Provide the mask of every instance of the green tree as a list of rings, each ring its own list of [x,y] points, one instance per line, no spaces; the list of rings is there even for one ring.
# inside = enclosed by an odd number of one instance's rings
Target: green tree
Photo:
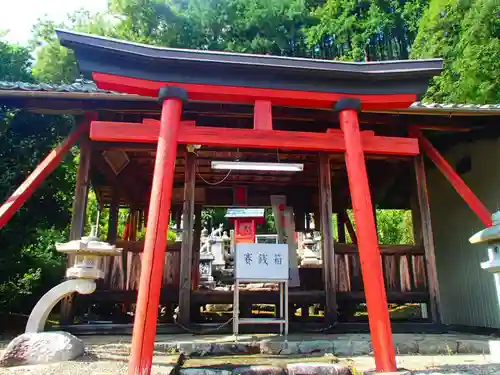
[[[75,176],[74,155],[70,153],[64,162],[34,194],[4,228],[0,232],[2,247],[0,254],[0,293],[3,297],[0,301],[0,312],[11,311],[28,312],[33,304],[46,289],[54,285],[62,277],[64,258],[55,252],[54,243],[64,239],[70,217]],[[72,119],[64,116],[37,115],[0,105],[0,196],[6,198],[18,187],[35,167],[68,132],[73,123]],[[12,80],[35,81],[30,74],[30,55],[27,49],[0,41],[0,80]]]
[[[308,28],[306,32],[309,45],[315,50],[315,55],[322,58],[360,61],[369,60],[408,59],[410,46],[415,38],[419,16],[427,5],[427,0],[398,1],[394,0],[380,0],[376,1],[362,0],[327,0],[313,11],[313,15],[317,20],[316,24]]]
[[[18,81],[29,82],[33,81],[30,71],[31,66],[30,51],[26,48],[13,44],[8,43],[0,39],[0,79],[6,81]]]
[[[433,84],[427,94],[427,99],[439,102],[482,103],[498,103],[500,99],[500,47],[500,3],[496,0],[432,0],[428,10],[421,19],[419,32],[413,47],[412,56],[416,58],[441,57],[445,59],[445,70],[440,76],[435,78]]]

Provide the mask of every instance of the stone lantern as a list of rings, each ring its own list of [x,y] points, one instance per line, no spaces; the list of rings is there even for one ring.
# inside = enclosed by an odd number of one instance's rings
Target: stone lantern
[[[312,237],[311,233],[308,233],[302,243],[304,248],[302,255],[301,266],[315,266],[321,264],[319,253],[316,246],[316,241]]]
[[[83,237],[79,240],[75,240],[64,243],[59,243],[55,245],[57,251],[74,257],[73,265],[65,271],[67,279],[88,279],[95,280],[104,278],[104,270],[101,269],[102,257],[107,256],[116,256],[121,254],[122,249],[117,249],[115,245],[112,245],[106,242],[101,241],[94,235],[95,231],[93,227],[91,234],[87,237]]]
[[[231,268],[233,268],[234,264],[234,257],[231,251],[231,239],[228,235],[226,231],[224,231],[222,237],[222,246],[224,259],[225,263],[225,267],[226,269]]]
[[[120,255],[122,250],[117,248],[109,243],[100,241],[95,235],[95,227],[93,227],[90,236],[60,244],[55,245],[57,251],[73,256],[73,265],[67,269],[66,274],[67,279],[50,290],[40,299],[33,309],[28,320],[25,332],[30,333],[43,331],[46,320],[53,307],[61,300],[76,292],[83,294],[90,294],[95,291],[96,287],[95,280],[104,278],[104,271],[101,269],[102,257]]]
[[[202,244],[201,242],[199,270],[200,274],[200,285],[206,288],[213,288],[215,285],[214,279],[212,275],[212,264],[214,260],[214,256],[211,251],[211,247],[215,241],[212,237],[208,235],[208,231],[205,227],[202,231],[201,236]]]
[[[482,269],[492,274],[494,278],[499,306],[500,308],[500,211],[498,211],[492,215],[492,220],[493,224],[491,227],[481,230],[468,239],[471,244],[484,244],[487,246],[488,254],[488,260],[483,262],[480,264]],[[493,340],[489,340],[491,359],[498,363],[500,360],[500,342]]]

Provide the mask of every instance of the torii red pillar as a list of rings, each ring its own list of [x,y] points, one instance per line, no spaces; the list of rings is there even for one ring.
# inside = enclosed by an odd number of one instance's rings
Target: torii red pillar
[[[358,121],[358,113],[360,109],[360,103],[358,99],[345,98],[336,103],[334,109],[339,112],[341,130],[344,134],[346,150],[345,155],[348,177],[355,220],[359,253],[366,299],[369,323],[377,372],[396,372],[395,350],[392,335],[380,253],[367,174]]]
[[[181,117],[183,101],[187,100],[187,94],[185,90],[177,87],[164,87],[159,90],[159,98],[162,102],[161,122],[155,164],[144,249],[134,325],[130,360],[129,365],[129,375],[149,375],[151,370],[160,296],[168,229],[177,147],[178,133]]]

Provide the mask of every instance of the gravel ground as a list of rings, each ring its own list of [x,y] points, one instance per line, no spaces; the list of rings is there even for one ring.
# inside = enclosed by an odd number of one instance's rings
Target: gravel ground
[[[0,374],[5,375],[121,375],[127,374],[127,353],[105,353],[98,350],[87,354],[76,361],[46,365],[26,366],[0,369]],[[500,375],[500,364],[494,364],[490,363],[488,356],[478,355],[453,355],[449,356],[398,356],[398,366],[422,374],[460,374],[483,375]],[[338,360],[334,357],[310,357],[306,358],[288,357],[271,357],[259,355],[253,356],[241,356],[202,358],[188,360],[183,368],[192,367],[222,368],[229,369],[236,366],[256,364],[281,365],[291,362],[331,362]],[[152,375],[166,375],[171,373],[173,363],[177,360],[177,356],[169,356],[159,353],[155,357]],[[339,359],[339,363],[354,367],[359,373],[374,368],[373,357],[357,357],[352,359]]]

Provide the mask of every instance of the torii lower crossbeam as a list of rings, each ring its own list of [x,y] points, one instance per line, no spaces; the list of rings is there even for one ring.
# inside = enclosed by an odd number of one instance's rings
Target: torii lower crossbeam
[[[289,131],[203,127],[194,126],[194,122],[185,121],[180,124],[178,139],[178,144],[199,144],[211,147],[230,147],[284,149],[320,152],[343,153],[346,149],[343,132],[333,129],[325,133],[301,132]],[[145,120],[144,123],[114,122],[95,121],[91,123],[90,137],[93,141],[114,142],[157,143],[161,123],[156,120]],[[372,132],[362,132],[361,139],[364,152],[368,154],[378,154],[408,156],[414,156],[419,154],[418,140],[410,138],[374,136]]]

